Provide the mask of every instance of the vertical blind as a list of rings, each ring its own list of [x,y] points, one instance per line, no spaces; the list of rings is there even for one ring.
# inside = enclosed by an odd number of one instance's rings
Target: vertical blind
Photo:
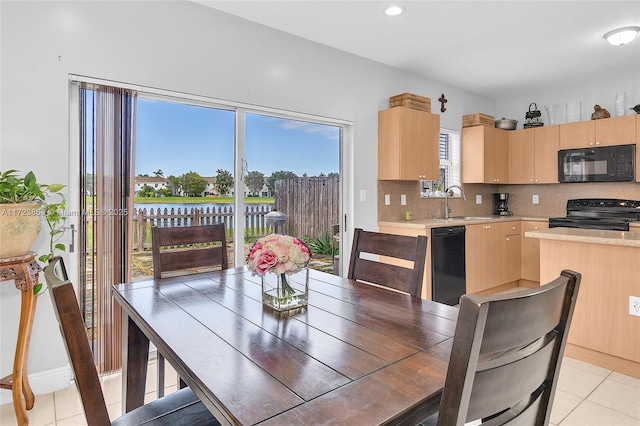
[[[132,227],[133,194],[131,172],[135,131],[137,92],[127,89],[84,83],[80,83],[81,181],[80,205],[85,216],[85,226],[81,226],[82,257],[80,261],[81,275],[81,288],[87,289],[87,299],[95,303],[95,316],[87,326],[93,340],[94,354],[99,372],[103,373],[120,370],[121,366],[122,341],[121,334],[121,308],[111,297],[111,285],[130,281],[131,271],[130,259],[131,245],[130,231]]]
[[[460,185],[460,178],[461,172],[460,168],[461,164],[460,151],[460,138],[459,134],[453,131],[446,130],[439,133],[439,146],[440,168],[440,180],[442,183],[443,189],[453,185]]]

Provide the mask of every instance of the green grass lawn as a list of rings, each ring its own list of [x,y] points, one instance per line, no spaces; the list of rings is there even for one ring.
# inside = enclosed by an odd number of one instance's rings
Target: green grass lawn
[[[134,202],[138,204],[159,203],[180,203],[185,204],[200,203],[223,204],[230,204],[234,203],[234,197],[135,197]],[[274,197],[244,197],[244,204],[270,204],[274,203]]]

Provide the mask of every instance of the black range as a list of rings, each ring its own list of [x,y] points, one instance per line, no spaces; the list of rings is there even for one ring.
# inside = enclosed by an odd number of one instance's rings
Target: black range
[[[592,198],[588,199],[573,199],[567,201],[567,217],[553,218],[549,219],[549,227],[564,227],[609,230],[629,231],[629,222],[640,221],[640,201],[634,200],[608,199],[602,198]]]

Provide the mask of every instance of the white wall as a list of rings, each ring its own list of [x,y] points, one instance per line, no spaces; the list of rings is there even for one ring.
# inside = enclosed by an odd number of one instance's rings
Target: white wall
[[[506,98],[499,98],[497,102],[497,113],[496,118],[504,117],[518,120],[518,129],[522,128],[525,120],[525,114],[532,102],[536,103],[538,108],[542,113],[543,122],[548,125],[547,117],[544,106],[549,105],[581,102],[581,121],[590,120],[591,115],[594,111],[594,105],[598,104],[609,111],[611,116],[615,116],[615,101],[617,93],[626,93],[627,104],[625,115],[636,114],[629,109],[640,102],[640,50],[638,50],[638,59],[636,69],[630,69],[618,70],[617,75],[605,75],[590,81],[574,82],[570,75],[561,77],[568,82],[563,90],[546,90],[542,88],[536,92],[522,93],[517,96]],[[637,44],[625,46],[611,46],[612,50],[625,48],[638,49]]]
[[[353,121],[353,144],[350,148],[353,176],[351,188],[357,193],[362,189],[367,191],[367,202],[355,201],[350,212],[358,227],[376,230],[377,128],[377,111],[387,107],[389,96],[407,91],[432,98],[434,113],[439,111],[438,97],[444,92],[449,101],[441,121],[442,127],[459,128],[462,114],[478,112],[495,113],[495,102],[438,82],[416,77],[376,63],[292,36],[189,2],[146,1],[142,2],[25,2],[1,1],[1,114],[0,169],[34,170],[41,181],[68,184],[78,176],[70,176],[69,140],[69,113],[68,74],[76,74],[329,117]],[[39,299],[31,345],[29,372],[46,376],[46,371],[57,371],[67,363],[47,294]],[[11,372],[20,294],[11,286],[3,283],[0,290],[1,376]],[[58,383],[44,379],[34,384],[36,391],[50,391]],[[46,238],[41,234],[33,249],[44,252]],[[7,391],[2,391],[3,402],[8,402]]]

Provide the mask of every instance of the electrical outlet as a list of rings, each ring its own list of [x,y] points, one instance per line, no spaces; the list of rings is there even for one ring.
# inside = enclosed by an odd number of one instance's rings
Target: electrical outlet
[[[640,316],[640,297],[634,296],[629,296],[629,314],[632,315],[636,316]]]
[[[482,196],[481,194],[477,194],[476,197],[476,204],[482,204]]]
[[[401,194],[401,205],[403,205],[403,206],[407,204],[407,198],[405,194]]]
[[[385,205],[389,205],[391,204],[390,195],[391,194],[385,194],[384,199],[384,201]]]
[[[532,198],[532,203],[535,204],[539,204],[539,196],[537,195],[533,195]]]
[[[365,189],[361,189],[360,192],[360,201],[362,202],[366,202],[366,191]]]

